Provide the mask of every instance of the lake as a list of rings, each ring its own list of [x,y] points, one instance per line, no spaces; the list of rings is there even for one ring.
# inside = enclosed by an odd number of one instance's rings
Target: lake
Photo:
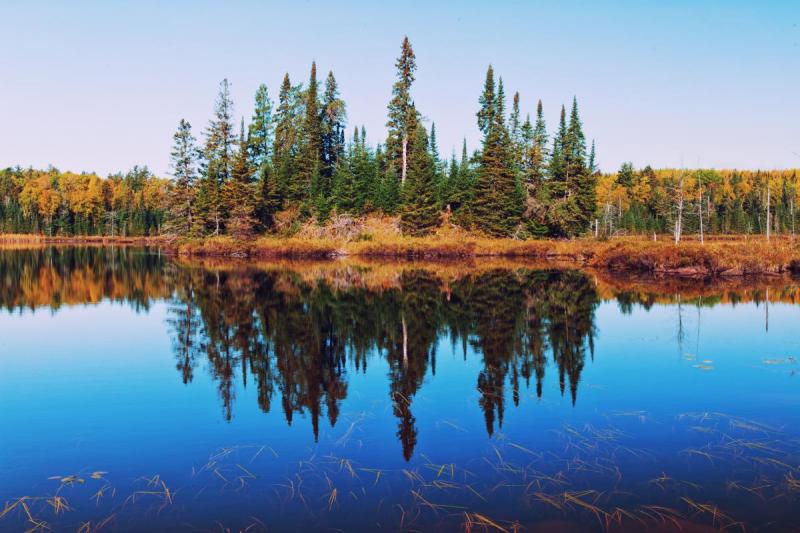
[[[0,474],[1,529],[253,531],[266,530],[669,531],[745,530],[786,531],[800,528],[800,283],[789,278],[713,283],[696,280],[625,280],[598,273],[495,261],[461,263],[281,262],[191,261],[140,248],[65,247],[0,250]]]

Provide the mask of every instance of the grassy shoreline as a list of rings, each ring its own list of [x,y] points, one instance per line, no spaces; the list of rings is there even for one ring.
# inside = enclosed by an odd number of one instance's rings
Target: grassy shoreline
[[[108,237],[96,236],[50,237],[39,235],[0,235],[0,246],[5,248],[29,245],[143,245],[156,246],[168,252],[191,257],[328,260],[346,257],[358,257],[377,260],[458,261],[486,258],[521,259],[620,272],[691,277],[732,277],[754,275],[777,275],[800,272],[800,241],[785,237],[766,240],[762,237],[712,237],[704,244],[688,239],[676,246],[668,236],[662,236],[656,241],[642,237],[622,237],[604,241],[591,239],[557,240],[535,240],[493,239],[460,233],[419,238],[396,236],[382,236],[371,239],[352,239],[324,237],[279,237],[267,236],[244,241],[225,236],[196,239],[177,240],[158,237]]]

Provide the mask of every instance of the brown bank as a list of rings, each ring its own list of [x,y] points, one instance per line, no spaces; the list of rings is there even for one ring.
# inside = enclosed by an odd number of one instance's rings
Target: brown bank
[[[243,257],[267,259],[330,259],[342,257],[442,261],[460,261],[476,258],[509,258],[530,259],[611,271],[689,277],[704,277],[772,276],[788,273],[800,273],[800,241],[787,237],[774,237],[769,241],[761,237],[711,237],[704,243],[686,240],[677,245],[667,236],[662,236],[656,241],[642,237],[625,237],[608,240],[583,239],[565,240],[535,240],[491,239],[460,231],[450,231],[423,238],[404,237],[396,234],[358,234],[354,236],[308,235],[289,237],[264,236],[253,240],[238,240],[225,236],[202,239],[173,239],[158,237],[50,237],[38,235],[0,235],[0,246],[7,248],[35,245],[149,245],[180,255],[198,257]]]

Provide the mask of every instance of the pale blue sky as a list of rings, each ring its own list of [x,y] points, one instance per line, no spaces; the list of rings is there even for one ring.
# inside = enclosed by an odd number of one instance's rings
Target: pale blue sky
[[[724,1],[513,2],[509,1],[404,2],[221,2],[95,1],[54,2],[0,0],[0,166],[16,165],[42,167],[52,164],[63,170],[93,170],[103,174],[145,163],[160,175],[167,172],[171,137],[180,118],[187,118],[199,133],[208,121],[220,79],[229,78],[237,114],[249,117],[256,85],[266,82],[274,99],[282,76],[287,69],[294,82],[307,80],[309,65],[314,58],[323,74],[333,68],[348,106],[350,125],[365,123],[371,143],[382,141],[396,58],[403,35],[409,35],[418,58],[418,77],[412,93],[422,114],[436,122],[441,149],[447,156],[465,134],[472,150],[480,138],[475,122],[477,101],[488,62],[504,79],[509,96],[519,90],[524,111],[534,111],[536,99],[542,98],[549,127],[554,128],[559,106],[578,96],[588,138],[596,138],[600,168],[613,171],[626,159],[638,165],[776,168],[800,166],[800,0]]]

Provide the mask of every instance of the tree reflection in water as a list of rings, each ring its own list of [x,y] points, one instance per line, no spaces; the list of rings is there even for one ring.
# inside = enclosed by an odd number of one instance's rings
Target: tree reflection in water
[[[533,377],[540,397],[548,358],[557,368],[562,394],[568,389],[574,404],[587,351],[592,352],[593,317],[599,298],[588,277],[581,272],[558,270],[499,269],[465,275],[445,283],[431,270],[412,268],[400,269],[394,286],[372,289],[354,284],[349,286],[322,278],[310,281],[291,269],[258,270],[249,268],[218,270],[175,266],[170,324],[177,366],[185,383],[190,381],[199,356],[206,357],[218,388],[226,420],[232,418],[236,379],[246,386],[249,379],[256,382],[260,407],[267,412],[278,394],[288,425],[296,414],[309,414],[316,439],[321,416],[326,415],[331,426],[336,424],[341,402],[347,395],[347,369],[366,373],[370,357],[384,357],[389,367],[390,396],[405,459],[411,459],[418,436],[412,405],[427,374],[436,372],[436,345],[446,335],[463,346],[465,358],[468,345],[482,356],[483,366],[476,383],[489,436],[502,425],[509,383],[513,403],[519,403],[521,380],[528,387]]]

